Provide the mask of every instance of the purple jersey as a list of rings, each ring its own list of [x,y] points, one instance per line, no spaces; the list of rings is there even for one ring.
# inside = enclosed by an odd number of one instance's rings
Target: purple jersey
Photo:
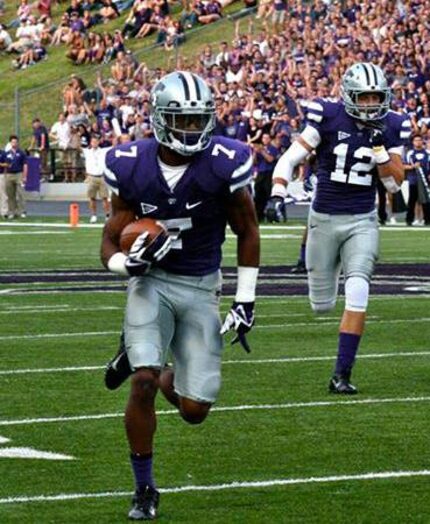
[[[158,143],[152,138],[129,143],[112,148],[107,154],[105,180],[112,190],[116,194],[133,208],[138,218],[149,217],[158,219],[165,224],[173,238],[171,251],[158,263],[158,267],[176,274],[200,276],[216,271],[221,266],[221,247],[224,240],[227,220],[226,203],[229,195],[238,189],[246,186],[251,182],[252,155],[248,146],[238,141],[218,136],[213,138],[208,148],[192,157],[186,170],[175,187],[170,189],[160,169],[158,161]]]
[[[340,102],[329,101],[324,99],[318,99],[308,104],[307,123],[317,130],[322,139],[316,149],[317,161],[317,182],[316,193],[312,207],[317,212],[332,214],[354,214],[371,212],[375,206],[375,188],[377,175],[375,157],[369,142],[370,136],[370,131],[346,113],[344,104]],[[390,152],[402,156],[404,146],[410,137],[410,122],[406,116],[389,111],[383,120],[385,125],[384,136],[385,147]]]

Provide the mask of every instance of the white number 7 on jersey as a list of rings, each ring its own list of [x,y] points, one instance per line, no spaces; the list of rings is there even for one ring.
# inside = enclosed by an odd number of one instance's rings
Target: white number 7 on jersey
[[[235,156],[236,152],[235,150],[226,148],[226,147],[221,144],[218,143],[214,145],[212,152],[212,156],[219,156],[220,151],[221,152],[227,156],[230,160],[233,160]]]

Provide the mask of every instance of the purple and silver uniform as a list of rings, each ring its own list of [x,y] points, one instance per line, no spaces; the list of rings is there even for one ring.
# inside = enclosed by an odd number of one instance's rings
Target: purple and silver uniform
[[[312,207],[316,212],[331,214],[357,214],[371,212],[375,206],[376,164],[373,152],[369,144],[370,130],[346,113],[344,103],[317,99],[308,105],[307,124],[311,126],[319,133],[321,140],[316,149],[317,159],[317,171],[316,175],[318,180],[315,197]],[[405,116],[390,111],[382,120],[385,126],[384,135],[385,146],[388,152],[402,155],[403,147],[410,137],[411,127],[409,119]]]
[[[187,169],[175,187],[171,190],[161,172],[158,160],[158,149],[159,145],[155,139],[145,139],[112,148],[107,154],[105,179],[112,191],[131,206],[138,218],[147,217],[158,219],[165,224],[174,240],[171,250],[156,266],[174,274],[197,276],[207,275],[219,269],[221,261],[221,247],[224,240],[227,220],[226,205],[228,195],[240,188],[247,186],[251,182],[252,155],[248,146],[240,142],[223,137],[218,136],[213,138],[209,147],[194,156]]]

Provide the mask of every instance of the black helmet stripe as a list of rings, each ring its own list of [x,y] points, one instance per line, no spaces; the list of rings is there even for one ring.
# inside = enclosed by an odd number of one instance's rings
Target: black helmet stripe
[[[195,85],[196,93],[197,100],[201,100],[201,95],[200,88],[198,80],[194,74],[191,74],[192,77]]]
[[[372,71],[374,76],[375,82],[375,86],[379,85],[378,84],[378,80],[377,71],[374,65],[375,64],[370,63],[370,68]]]
[[[178,75],[182,82],[184,88],[185,98],[186,100],[190,100],[190,91],[187,80],[186,79],[183,73],[178,73]]]
[[[366,77],[366,81],[368,86],[370,86],[371,83],[370,76],[367,66],[367,64],[363,63],[362,62],[362,66],[364,70]]]

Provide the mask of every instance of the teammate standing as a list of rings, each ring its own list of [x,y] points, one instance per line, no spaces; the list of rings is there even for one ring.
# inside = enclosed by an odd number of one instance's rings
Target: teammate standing
[[[102,243],[102,262],[110,270],[130,277],[124,327],[124,345],[126,353],[121,352],[111,365],[112,372],[124,369],[117,365],[119,361],[128,361],[132,370],[131,390],[125,416],[126,430],[131,452],[131,462],[137,488],[129,515],[132,520],[155,519],[159,496],[152,474],[153,439],[156,426],[154,402],[159,387],[169,402],[177,407],[183,419],[192,424],[200,424],[206,417],[219,392],[222,345],[222,334],[232,328],[240,342],[246,346],[245,334],[253,326],[255,291],[259,261],[259,236],[256,216],[249,187],[252,173],[252,155],[249,147],[237,141],[221,137],[212,137],[215,120],[215,106],[212,94],[206,83],[197,75],[186,72],[176,72],[163,77],[155,86],[151,94],[152,121],[155,137],[118,146],[110,150],[106,158],[106,180],[112,190],[112,216],[105,226]],[[238,238],[238,281],[235,301],[222,327],[219,316],[221,246],[224,240],[227,222]],[[148,247],[144,245],[145,235],[138,237],[127,256],[119,251],[120,233],[127,223],[144,216],[160,220],[168,228],[168,233],[159,235]],[[169,349],[173,358],[173,368],[164,368]]]
[[[309,215],[306,260],[311,308],[317,313],[329,312],[336,304],[339,274],[342,268],[345,281],[345,309],[340,323],[337,359],[333,375],[329,383],[329,392],[354,395],[358,391],[350,382],[351,372],[364,328],[369,292],[369,283],[378,253],[379,236],[375,206],[375,184],[378,177],[389,193],[396,193],[399,189],[404,177],[402,159],[403,147],[410,136],[410,121],[405,117],[389,110],[391,93],[382,69],[370,63],[356,63],[345,72],[341,86],[341,101],[334,102],[318,98],[308,106],[307,125],[301,134],[280,159],[274,171],[272,194],[268,210],[275,218],[286,193],[286,186],[296,165],[300,163],[315,149],[317,160],[317,181],[316,192]]]

